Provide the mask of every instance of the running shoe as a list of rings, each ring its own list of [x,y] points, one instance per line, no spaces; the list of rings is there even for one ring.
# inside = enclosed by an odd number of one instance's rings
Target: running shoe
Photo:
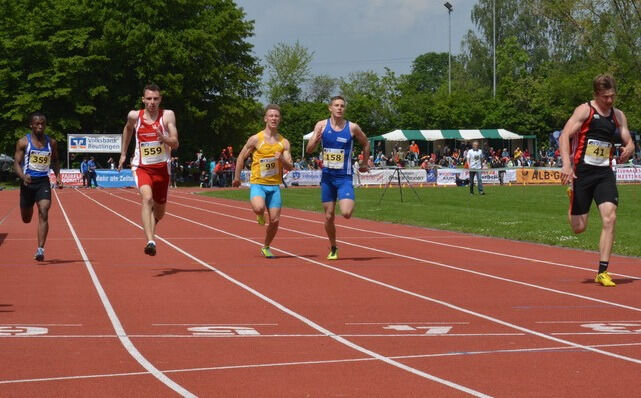
[[[262,215],[257,215],[257,217],[256,218],[259,225],[265,225],[266,222],[265,219],[264,215],[260,214]]]
[[[34,257],[35,260],[40,262],[44,261],[44,248],[40,247],[38,247]]]
[[[156,254],[156,247],[155,243],[151,242],[150,242],[145,246],[144,250],[145,254],[146,254],[150,256],[155,256]]]
[[[338,251],[336,247],[333,247],[330,251],[330,252],[327,257],[327,260],[338,260]]]
[[[603,271],[605,272],[598,273],[596,277],[595,278],[595,282],[600,284],[606,287],[615,287],[616,285],[612,280],[607,271]]]
[[[269,259],[274,258],[273,254],[272,254],[270,249],[267,245],[267,247],[262,247],[261,249],[261,253],[264,257]]]

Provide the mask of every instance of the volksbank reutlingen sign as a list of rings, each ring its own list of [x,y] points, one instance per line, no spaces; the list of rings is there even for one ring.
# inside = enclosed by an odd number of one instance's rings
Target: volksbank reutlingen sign
[[[103,153],[120,153],[121,151],[122,134],[67,134],[68,152]]]

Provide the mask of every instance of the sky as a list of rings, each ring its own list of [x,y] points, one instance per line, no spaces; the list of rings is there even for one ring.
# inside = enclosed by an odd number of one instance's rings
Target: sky
[[[381,74],[386,66],[398,74],[410,73],[412,61],[419,55],[428,52],[448,52],[448,11],[444,4],[446,0],[235,0],[236,4],[245,10],[247,20],[255,20],[254,31],[256,35],[248,40],[254,45],[254,53],[264,65],[266,53],[278,43],[294,44],[296,40],[313,53],[311,69],[313,75],[325,74],[335,77],[346,77],[349,73],[370,70]],[[452,55],[459,54],[461,50],[461,42],[467,31],[476,29],[471,20],[471,10],[478,0],[448,0],[454,7],[451,17],[452,35]]]

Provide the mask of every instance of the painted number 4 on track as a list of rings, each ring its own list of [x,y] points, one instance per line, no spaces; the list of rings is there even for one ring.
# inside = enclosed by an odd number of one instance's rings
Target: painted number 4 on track
[[[452,326],[414,326],[399,324],[390,325],[383,327],[383,329],[397,331],[402,332],[421,331],[425,331],[424,334],[432,335],[436,335],[447,334],[452,328]]]
[[[635,323],[590,323],[581,325],[582,327],[591,329],[596,332],[609,333],[641,333],[641,324]]]

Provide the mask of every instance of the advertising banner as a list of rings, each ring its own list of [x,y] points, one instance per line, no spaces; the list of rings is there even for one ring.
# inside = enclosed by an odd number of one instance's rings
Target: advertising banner
[[[109,188],[113,188],[134,187],[136,186],[131,169],[124,169],[120,172],[116,170],[100,170],[100,169],[96,171],[96,179],[99,187]]]
[[[517,170],[516,174],[517,178],[517,183],[522,184],[561,184],[561,176],[560,169],[544,169],[526,168],[522,168]]]
[[[456,185],[456,181],[457,177],[462,180],[469,179],[469,171],[466,169],[454,169],[442,168],[437,170],[437,185]],[[499,176],[500,170],[493,169],[482,170],[481,179],[484,184],[499,184],[500,182]],[[503,179],[504,184],[514,182],[516,181],[516,176],[517,170],[513,169],[504,170]]]
[[[615,169],[617,182],[629,183],[636,182],[641,182],[641,167],[619,167]]]
[[[320,185],[321,177],[321,170],[292,170],[284,175],[284,180],[288,185],[295,186],[316,186]]]
[[[122,134],[67,134],[68,152],[71,153],[76,152],[81,153],[121,153]]]
[[[82,175],[79,170],[75,169],[60,169],[60,175],[62,180],[63,186],[69,187],[82,186],[83,184]],[[55,184],[56,182],[55,174],[50,170],[49,175],[50,183]]]

